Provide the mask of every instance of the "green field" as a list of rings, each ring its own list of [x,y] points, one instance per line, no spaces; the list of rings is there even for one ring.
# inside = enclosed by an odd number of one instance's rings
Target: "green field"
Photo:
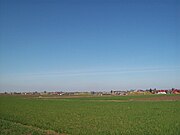
[[[0,96],[0,134],[5,135],[17,135],[46,134],[79,135],[180,135],[180,101],[140,101],[130,100],[128,99],[144,98],[155,97],[159,97],[159,95],[154,95],[152,96],[130,96],[94,97],[65,98],[42,98],[22,96]]]

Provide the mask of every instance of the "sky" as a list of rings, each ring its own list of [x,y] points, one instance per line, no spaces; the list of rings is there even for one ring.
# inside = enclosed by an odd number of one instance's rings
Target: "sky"
[[[51,91],[102,91],[136,89],[147,89],[152,88],[163,89],[180,88],[180,0],[0,0],[0,91]]]

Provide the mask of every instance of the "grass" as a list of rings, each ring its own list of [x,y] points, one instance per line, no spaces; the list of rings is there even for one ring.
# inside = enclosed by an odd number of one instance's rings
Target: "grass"
[[[28,135],[45,135],[47,134],[51,135],[49,134],[53,135],[54,133],[54,132],[46,130],[39,129],[39,128],[26,125],[22,125],[24,124],[9,121],[0,119],[0,125],[1,129],[0,134],[3,135],[18,135],[16,134],[23,135],[21,134]]]
[[[142,101],[116,102],[106,102],[106,100],[127,100],[134,98],[139,98],[152,97],[148,95],[149,96],[140,96],[106,97],[86,97],[62,99],[48,99],[28,98],[20,96],[0,96],[0,134],[8,135],[9,133],[14,134],[54,134],[59,133],[59,134],[82,135],[126,135],[137,135],[141,134],[146,135],[180,135],[180,101],[158,101],[154,102]],[[98,100],[103,101],[104,102],[99,102]]]

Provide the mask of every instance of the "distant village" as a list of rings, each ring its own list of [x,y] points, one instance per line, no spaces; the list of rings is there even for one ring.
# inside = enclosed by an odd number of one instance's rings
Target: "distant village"
[[[64,96],[62,95],[67,96],[96,96],[111,95],[118,96],[135,95],[142,95],[159,94],[180,94],[180,89],[177,89],[174,88],[166,90],[162,89],[158,90],[157,89],[153,89],[141,90],[142,89],[134,90],[113,90],[106,92],[108,91],[96,92],[98,91],[82,92],[65,92],[61,91],[49,92],[45,91],[41,92],[36,91],[32,92],[6,92],[0,93],[2,95],[37,95],[41,96],[42,95],[47,96],[49,95]]]

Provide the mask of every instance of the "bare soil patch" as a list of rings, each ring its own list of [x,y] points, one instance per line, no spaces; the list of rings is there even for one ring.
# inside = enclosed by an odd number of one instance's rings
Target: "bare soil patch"
[[[169,96],[165,95],[163,96],[155,97],[141,98],[136,98],[130,100],[132,101],[175,101],[179,100],[180,102],[180,95],[176,96]]]
[[[161,96],[153,97],[139,98],[133,98],[125,100],[92,100],[92,101],[107,102],[123,102],[138,101],[180,101],[180,95],[174,96],[170,96],[165,95]]]

